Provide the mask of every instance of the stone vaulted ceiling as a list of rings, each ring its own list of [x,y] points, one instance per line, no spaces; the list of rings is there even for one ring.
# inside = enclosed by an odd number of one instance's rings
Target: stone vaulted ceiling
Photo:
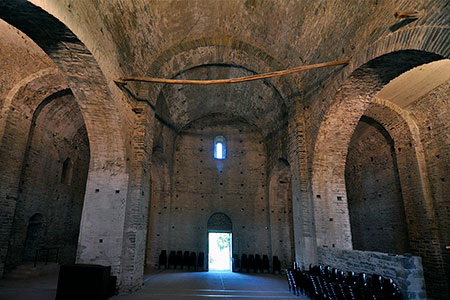
[[[421,10],[433,6],[422,1],[369,1],[363,5],[358,1],[263,1],[249,0],[245,1],[229,0],[203,1],[105,1],[83,0],[45,1],[33,0],[33,2],[56,16],[70,28],[86,45],[94,55],[108,80],[113,80],[121,76],[148,76],[172,78],[220,78],[272,71],[308,64],[350,58],[385,34],[392,33],[403,25],[395,26],[397,22],[392,16],[396,10],[404,8]],[[336,67],[318,71],[314,71],[272,79],[262,82],[230,87],[200,88],[163,87],[162,85],[134,84],[133,89],[139,96],[147,98],[154,103],[162,97],[167,101],[171,111],[175,111],[172,122],[182,125],[206,114],[222,109],[244,118],[261,128],[265,127],[274,128],[276,121],[284,113],[283,102],[288,108],[297,99],[306,99],[318,89],[326,86],[345,67]],[[189,96],[204,92],[209,98],[205,110],[199,98]],[[241,115],[243,105],[248,111]],[[216,106],[217,102],[222,102],[222,106]]]

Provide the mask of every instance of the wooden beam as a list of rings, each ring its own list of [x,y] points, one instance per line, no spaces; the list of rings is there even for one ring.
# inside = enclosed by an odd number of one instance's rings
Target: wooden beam
[[[418,19],[420,16],[420,12],[416,11],[398,11],[393,15],[397,18],[402,19]]]
[[[180,84],[203,85],[226,84],[234,83],[238,83],[262,79],[269,78],[291,74],[308,70],[317,69],[321,68],[341,65],[345,65],[349,64],[350,60],[342,60],[317,64],[302,66],[290,69],[248,76],[235,78],[226,79],[208,80],[194,80],[174,79],[156,78],[136,77],[132,76],[126,77],[121,77],[114,81],[117,84],[125,85],[128,81],[134,81],[155,83],[174,84]]]

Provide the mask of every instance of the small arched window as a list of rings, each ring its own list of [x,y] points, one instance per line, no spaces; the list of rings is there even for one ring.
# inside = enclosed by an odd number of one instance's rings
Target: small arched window
[[[226,158],[226,141],[224,137],[222,136],[217,136],[214,140],[214,158],[221,160]]]
[[[71,185],[73,168],[73,164],[70,158],[68,158],[64,161],[63,166],[61,179],[61,183],[68,185]]]

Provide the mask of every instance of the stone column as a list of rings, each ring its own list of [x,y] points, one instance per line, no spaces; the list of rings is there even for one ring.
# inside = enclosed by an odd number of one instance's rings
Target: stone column
[[[292,200],[295,250],[295,258],[297,262],[306,266],[310,264],[315,264],[317,260],[314,220],[314,213],[311,192],[310,179],[308,178],[307,155],[305,143],[305,137],[306,133],[302,105],[297,103],[293,112],[289,117],[289,143],[288,148],[289,162],[291,166],[292,178]]]

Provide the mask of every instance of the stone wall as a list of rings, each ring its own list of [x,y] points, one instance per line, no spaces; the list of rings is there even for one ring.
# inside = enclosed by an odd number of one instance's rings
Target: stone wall
[[[269,204],[269,191],[266,167],[267,154],[264,139],[256,128],[238,120],[222,115],[215,115],[196,121],[183,130],[176,138],[174,148],[174,164],[172,170],[168,170],[160,160],[152,165],[157,171],[152,178],[152,195],[150,211],[151,233],[149,237],[152,242],[147,257],[147,263],[154,267],[161,250],[203,251],[206,255],[207,222],[212,213],[223,212],[231,218],[233,229],[233,254],[243,254],[278,255],[289,260],[282,263],[290,263],[291,253],[291,233],[288,226],[284,227],[274,224],[281,235],[275,244],[271,242],[271,225],[272,213],[278,222],[283,215],[283,226],[289,220],[289,182],[287,182],[288,187],[273,199],[274,205]],[[224,136],[226,141],[226,159],[218,160],[213,157],[215,136]],[[167,183],[167,172],[171,173],[171,182]]]
[[[342,250],[322,248],[318,248],[318,260],[319,264],[326,265],[345,271],[364,272],[368,274],[376,274],[393,279],[400,289],[405,299],[411,300],[416,299],[427,299],[425,288],[425,284],[422,267],[422,261],[420,257],[413,256],[391,255],[383,253],[375,252],[351,250]]]

